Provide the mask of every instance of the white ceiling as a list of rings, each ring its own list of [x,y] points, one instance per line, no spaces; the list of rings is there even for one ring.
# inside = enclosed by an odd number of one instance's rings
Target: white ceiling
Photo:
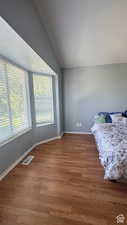
[[[127,0],[34,0],[41,19],[49,35],[50,40],[55,51],[58,59],[61,65],[61,67],[66,68],[90,66],[107,64],[118,63],[127,63]]]

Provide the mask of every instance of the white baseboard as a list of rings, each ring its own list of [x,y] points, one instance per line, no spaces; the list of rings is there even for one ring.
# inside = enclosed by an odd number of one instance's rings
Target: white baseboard
[[[83,132],[73,131],[69,132],[71,131],[66,131],[63,133],[70,134],[93,134],[90,132]]]
[[[28,153],[29,153],[37,146],[41,144],[43,144],[54,140],[62,138],[61,136],[58,136],[48,139],[42,141],[35,144],[30,148],[22,155],[10,166],[6,169],[0,174],[0,181],[13,169],[26,157]]]
[[[62,132],[60,136],[62,138],[64,134],[64,132]]]
[[[35,147],[41,144],[43,144],[54,140],[59,139],[62,137],[60,136],[55,136],[57,137],[50,138],[36,143],[35,146]]]

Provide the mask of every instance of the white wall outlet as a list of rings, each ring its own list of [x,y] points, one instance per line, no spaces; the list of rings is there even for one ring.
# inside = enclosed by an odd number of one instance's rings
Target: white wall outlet
[[[82,127],[82,122],[78,121],[80,122],[76,122],[76,127]]]

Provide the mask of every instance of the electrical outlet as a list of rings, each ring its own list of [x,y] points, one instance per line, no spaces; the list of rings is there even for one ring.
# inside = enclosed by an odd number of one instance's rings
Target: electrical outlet
[[[82,127],[82,122],[78,121],[80,122],[76,122],[76,127]]]

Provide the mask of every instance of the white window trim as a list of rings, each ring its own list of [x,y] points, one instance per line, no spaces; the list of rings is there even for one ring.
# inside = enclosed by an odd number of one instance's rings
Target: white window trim
[[[56,126],[56,124],[54,123],[47,122],[43,123],[36,123],[36,127],[40,127],[49,126]]]
[[[29,72],[27,71],[26,70],[27,74],[27,75],[25,79],[26,94],[27,100],[27,104],[28,104],[27,108],[28,112],[27,110],[28,118],[28,127],[29,125],[28,129],[32,127],[32,123],[31,108],[30,94],[29,79]]]

